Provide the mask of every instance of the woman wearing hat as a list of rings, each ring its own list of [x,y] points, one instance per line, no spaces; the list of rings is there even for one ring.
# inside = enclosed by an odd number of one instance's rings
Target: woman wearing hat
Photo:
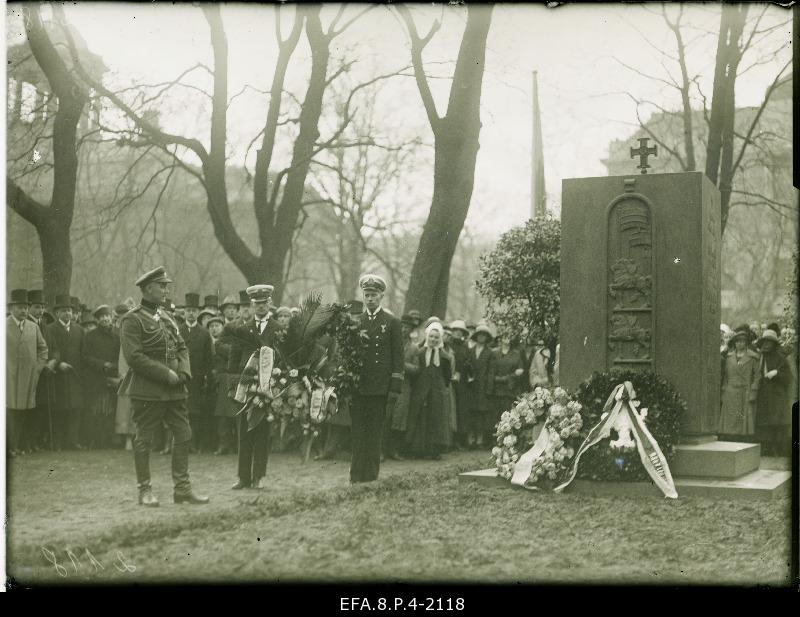
[[[756,403],[756,434],[763,445],[765,454],[775,456],[788,456],[790,452],[791,438],[791,405],[790,390],[794,377],[791,366],[786,357],[779,348],[779,338],[775,331],[766,329],[757,343],[761,352],[761,359],[759,365],[759,381]]]
[[[449,443],[450,427],[447,399],[450,395],[449,386],[452,375],[452,356],[443,349],[443,326],[438,322],[433,322],[426,328],[424,346],[415,352],[412,372],[415,376],[412,386],[407,425],[407,440],[411,454],[416,457],[437,460],[441,459],[441,453]]]
[[[471,426],[469,431],[468,446],[482,448],[486,444],[491,443],[494,431],[493,412],[492,403],[490,398],[491,386],[489,371],[494,355],[490,345],[495,337],[487,324],[482,323],[477,325],[471,339],[475,343],[471,350],[471,361],[473,369],[473,379],[471,383],[471,406],[469,417]]]
[[[750,328],[746,325],[741,325],[732,332],[727,351],[723,356],[722,397],[720,433],[733,436],[753,435],[755,431],[755,405],[758,388],[758,378],[759,358],[758,354],[749,349]]]

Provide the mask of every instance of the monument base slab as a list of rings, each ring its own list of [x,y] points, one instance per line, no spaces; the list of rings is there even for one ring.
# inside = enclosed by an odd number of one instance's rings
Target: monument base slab
[[[730,479],[737,478],[759,469],[760,459],[760,444],[720,441],[713,442],[693,445],[683,444],[676,446],[674,455],[670,463],[670,469],[675,477],[700,477],[722,479]]]
[[[791,472],[787,471],[760,469],[731,480],[703,478],[675,478],[675,484],[679,497],[696,497],[744,500],[766,500],[790,495]],[[576,480],[566,489],[566,493],[603,497],[664,497],[657,487],[650,482],[605,482],[581,480]],[[459,482],[480,484],[493,487],[525,490],[498,476],[495,469],[483,469],[459,474]]]

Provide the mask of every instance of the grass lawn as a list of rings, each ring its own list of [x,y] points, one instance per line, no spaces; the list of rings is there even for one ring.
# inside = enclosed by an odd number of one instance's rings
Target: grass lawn
[[[9,479],[8,573],[19,584],[101,582],[284,582],[297,581],[576,582],[788,584],[791,509],[788,498],[755,503],[693,498],[595,498],[566,494],[535,493],[458,483],[457,471],[486,467],[486,454],[455,453],[436,463],[428,461],[387,462],[382,466],[380,482],[350,487],[347,460],[301,463],[297,455],[279,454],[270,458],[268,491],[232,491],[236,458],[196,455],[190,459],[193,482],[199,492],[208,492],[213,502],[207,506],[172,505],[168,457],[153,454],[153,478],[162,506],[152,510],[137,506],[131,453],[122,451],[38,453],[10,460]]]

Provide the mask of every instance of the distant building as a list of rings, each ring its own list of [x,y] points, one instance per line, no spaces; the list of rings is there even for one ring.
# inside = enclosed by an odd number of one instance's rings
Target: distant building
[[[792,75],[782,79],[768,102],[739,169],[735,176],[729,216],[723,238],[722,255],[722,321],[734,325],[747,321],[776,319],[782,314],[787,279],[793,275],[792,254],[797,245],[797,221],[798,203],[792,183]],[[609,156],[602,161],[611,176],[638,173],[638,159],[630,158],[630,146],[636,147],[638,138],[655,136],[678,155],[659,144],[657,157],[650,157],[648,173],[671,173],[685,171],[680,157],[685,158],[681,112],[669,113],[660,112],[652,115],[645,124],[647,130],[640,128],[629,137],[609,143]],[[707,122],[701,109],[692,112],[696,164],[695,170],[703,171],[705,167],[705,144],[707,140]],[[743,135],[750,126],[758,107],[737,108],[735,120],[737,135]],[[741,148],[742,138],[736,138],[735,153]]]

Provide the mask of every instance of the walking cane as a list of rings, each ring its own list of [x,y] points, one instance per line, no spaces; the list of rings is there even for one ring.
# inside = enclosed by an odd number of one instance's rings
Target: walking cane
[[[52,384],[51,375],[47,375],[46,378],[47,400],[48,423],[50,447],[52,453],[54,450],[53,424],[52,422]]]

